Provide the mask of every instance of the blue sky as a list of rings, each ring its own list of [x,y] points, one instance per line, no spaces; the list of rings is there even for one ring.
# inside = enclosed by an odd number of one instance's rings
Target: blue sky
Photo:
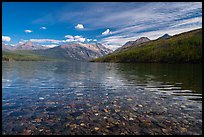
[[[153,3],[145,2],[83,2],[9,2],[2,2],[2,41],[5,43],[15,45],[29,40],[36,43],[51,47],[70,42],[81,42],[86,43],[99,42],[112,49],[116,49],[124,44],[128,41],[137,39],[144,36],[148,37],[151,39],[155,39],[166,33],[173,35],[198,28],[202,28],[202,2],[151,2]]]

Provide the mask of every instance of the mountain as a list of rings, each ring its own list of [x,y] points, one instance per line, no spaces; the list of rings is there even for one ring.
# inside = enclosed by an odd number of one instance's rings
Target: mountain
[[[146,37],[142,37],[133,42],[133,45],[130,46],[133,46],[138,45],[142,43],[144,43],[150,41],[150,39]]]
[[[123,45],[122,48],[129,47],[133,45],[135,41],[129,41]]]
[[[64,44],[53,48],[42,50],[36,50],[32,52],[40,55],[44,55],[48,57],[54,57],[62,59],[71,60],[69,59],[82,60],[88,60],[93,59],[99,57],[101,57],[112,52],[113,51],[103,46],[102,44],[98,43],[87,44],[77,43],[73,43],[69,44]]]
[[[42,46],[38,44],[34,44],[33,42],[29,41],[26,42],[22,44],[18,44],[16,47],[16,50],[35,50],[44,49],[48,49],[48,47]]]
[[[69,60],[88,60],[103,56],[112,52],[113,51],[103,46],[102,44],[98,43],[85,44],[79,43],[74,43],[64,44],[59,46],[53,47],[55,48],[50,48],[32,43],[31,41],[27,41],[27,42],[12,47],[15,47],[15,49],[10,49],[8,45],[4,45],[2,42],[2,51],[6,51],[2,54],[7,55],[5,53],[9,52],[10,57],[16,57],[16,55],[20,55],[24,56],[26,59],[26,56],[31,55],[33,55],[52,59]],[[7,57],[5,56],[4,56],[5,58]]]
[[[171,37],[169,34],[164,34],[164,35],[158,38],[159,39],[167,39]]]
[[[35,50],[44,49],[48,49],[49,47],[42,46],[38,44],[34,44],[33,42],[29,41],[26,42],[22,44],[18,44],[15,46],[7,45],[3,43],[2,44],[2,51],[10,51],[25,50]]]
[[[8,51],[10,46],[8,46],[3,43],[2,44],[2,51]]]
[[[113,52],[113,53],[91,61],[96,62],[146,62],[153,63],[157,62],[168,63],[201,63],[202,61],[202,27],[201,29],[191,30],[193,31],[186,32],[169,37],[171,38],[165,39],[158,39],[143,43],[136,46],[134,44],[123,50],[117,52]]]
[[[16,47],[15,46],[7,45],[3,43],[2,44],[2,51],[11,51],[16,49]]]
[[[67,51],[67,52],[70,56],[74,56],[77,55],[81,57],[81,58],[88,59],[95,58],[103,56],[112,52],[112,50],[108,49],[101,44],[99,43],[85,44],[79,43],[76,43],[72,44],[65,44],[60,46],[59,48],[61,48]]]
[[[115,50],[115,52],[117,52],[125,49],[132,46],[138,46],[140,44],[150,41],[150,39],[146,37],[142,37],[134,41],[129,41],[122,46],[122,47]]]

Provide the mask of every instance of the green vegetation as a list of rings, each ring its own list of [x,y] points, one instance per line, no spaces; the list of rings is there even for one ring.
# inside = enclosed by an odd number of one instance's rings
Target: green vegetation
[[[167,63],[201,63],[202,61],[202,29],[198,29],[192,31],[186,32],[172,37],[167,39],[161,39],[150,41],[146,43],[141,44],[137,46],[133,46],[122,50],[121,51],[110,54],[103,57],[92,60],[92,62],[145,62],[152,63],[156,62]]]
[[[10,52],[2,51],[2,60],[5,61],[46,61],[53,60],[53,59],[38,55],[33,54],[28,51],[20,51]]]

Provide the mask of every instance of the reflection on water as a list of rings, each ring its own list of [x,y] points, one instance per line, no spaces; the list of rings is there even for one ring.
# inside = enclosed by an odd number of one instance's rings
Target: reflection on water
[[[194,92],[198,93],[202,93],[202,66],[201,64],[197,65],[193,64],[118,64],[119,72],[124,74],[124,77],[129,78],[129,76],[137,76],[141,78],[145,78],[144,77],[154,80],[159,81],[166,83],[171,83],[175,85],[179,85],[183,88],[181,89],[188,89],[193,91]]]
[[[192,65],[186,64],[182,65],[156,64],[131,64],[109,63],[61,62],[2,62],[2,95],[3,108],[2,112],[3,134],[202,134],[202,65]]]

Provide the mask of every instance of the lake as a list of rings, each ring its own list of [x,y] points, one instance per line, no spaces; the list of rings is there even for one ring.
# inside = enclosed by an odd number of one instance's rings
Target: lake
[[[113,135],[117,134],[122,135],[128,134],[143,135],[152,135],[156,134],[163,135],[196,135],[202,134],[202,65],[190,64],[151,64],[107,63],[71,62],[22,62],[2,62],[2,134],[21,134],[28,135],[35,134],[39,135],[44,134],[66,134],[71,135],[80,134],[94,134]]]

